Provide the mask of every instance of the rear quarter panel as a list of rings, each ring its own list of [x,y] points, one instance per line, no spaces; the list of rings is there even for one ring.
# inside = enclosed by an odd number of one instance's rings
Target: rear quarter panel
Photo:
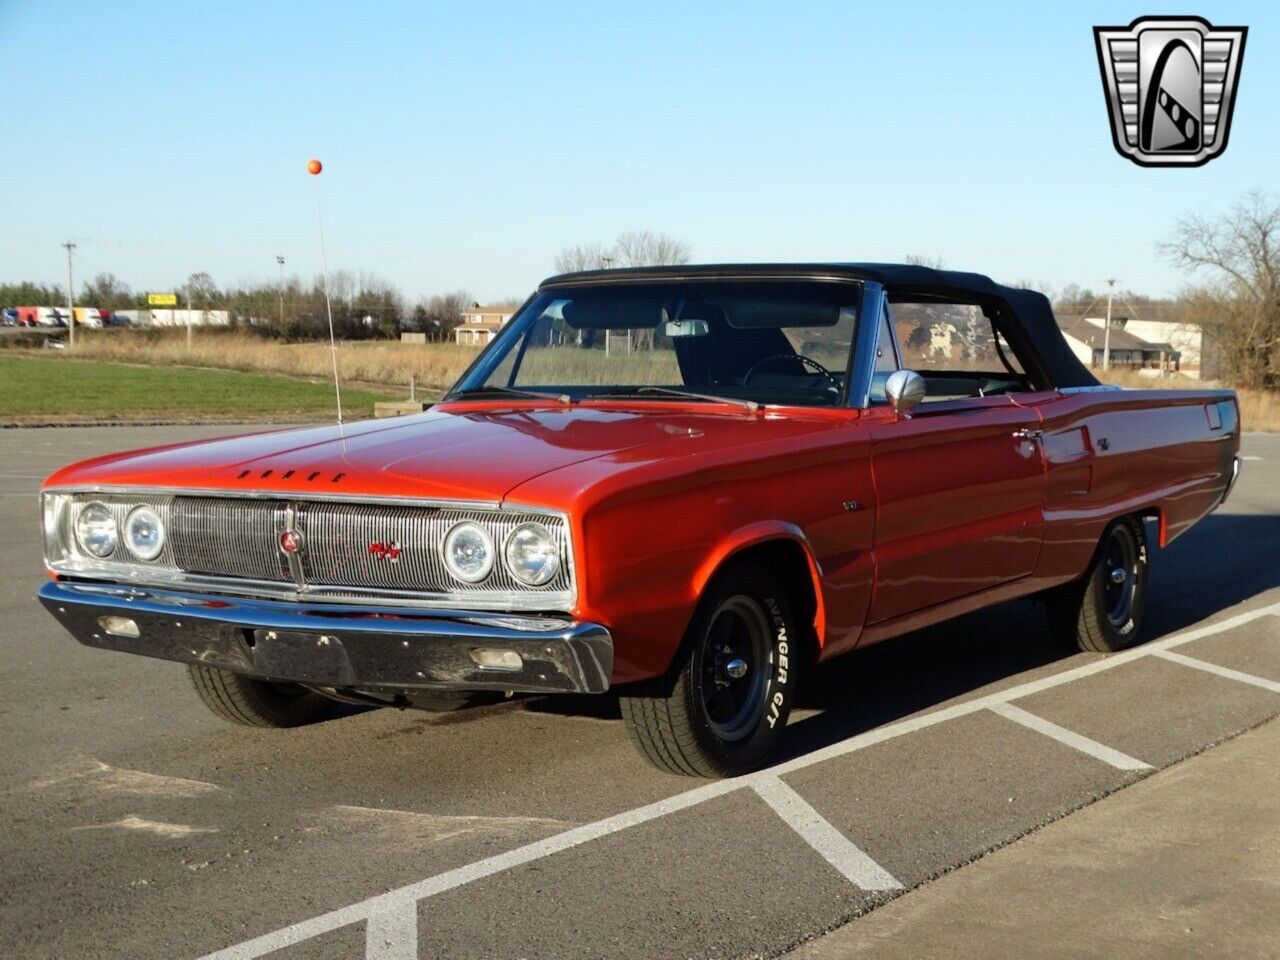
[[[1043,419],[1043,441],[1046,464],[1045,537],[1035,579],[1046,582],[1061,582],[1083,574],[1105,529],[1114,518],[1139,511],[1158,514],[1160,546],[1166,545],[1219,505],[1227,486],[1241,437],[1236,397],[1231,391],[1124,391],[1080,392],[1036,405]]]

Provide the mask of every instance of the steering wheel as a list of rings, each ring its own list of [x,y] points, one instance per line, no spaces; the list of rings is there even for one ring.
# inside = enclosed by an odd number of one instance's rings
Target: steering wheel
[[[760,368],[777,361],[787,360],[800,362],[802,366],[807,366],[825,378],[833,388],[839,390],[839,385],[830,371],[821,364],[806,355],[797,354],[778,354],[767,356],[758,361],[750,367],[743,379],[743,386],[747,386]]]

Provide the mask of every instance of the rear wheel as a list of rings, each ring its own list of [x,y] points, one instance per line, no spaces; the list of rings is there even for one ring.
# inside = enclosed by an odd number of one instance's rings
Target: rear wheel
[[[620,695],[622,713],[632,739],[647,758],[661,769],[692,776],[717,777],[741,774],[765,764],[785,725],[794,698],[796,654],[792,647],[794,626],[787,598],[779,581],[762,568],[744,564],[725,571],[710,585],[690,625],[672,676],[640,685]]]
[[[332,718],[343,712],[342,706],[337,702],[296,684],[269,682],[210,667],[189,665],[188,669],[197,694],[212,712],[223,719],[246,726],[273,728],[286,728],[300,726]]]
[[[1089,570],[1083,578],[1056,590],[1049,596],[1047,606],[1052,628],[1060,638],[1089,652],[1114,652],[1133,645],[1138,640],[1145,604],[1148,576],[1148,558],[1145,532],[1140,519],[1124,518],[1114,523],[1104,535]]]

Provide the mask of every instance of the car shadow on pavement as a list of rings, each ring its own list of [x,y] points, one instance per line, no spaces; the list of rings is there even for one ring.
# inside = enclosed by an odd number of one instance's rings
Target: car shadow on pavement
[[[811,669],[798,692],[796,709],[818,712],[791,724],[778,761],[793,758],[1016,676],[1082,654],[1058,644],[1050,634],[1043,604],[1034,599],[1023,599],[992,607],[858,651]],[[1143,636],[1148,641],[1182,630],[1280,584],[1280,516],[1216,514],[1206,518],[1164,550],[1154,546]],[[1148,531],[1154,542],[1154,524]]]
[[[787,760],[1020,675],[1082,654],[1058,644],[1050,634],[1043,605],[1035,599],[1020,599],[983,610],[852,653],[806,671],[795,706],[801,718],[792,721],[778,759]],[[1143,635],[1152,640],[1183,629],[1280,584],[1280,516],[1215,514],[1204,519],[1166,549],[1152,548],[1152,570]],[[621,720],[616,697],[584,696],[532,697],[522,705],[526,711],[611,721]],[[1148,532],[1154,543],[1156,532],[1151,524]]]

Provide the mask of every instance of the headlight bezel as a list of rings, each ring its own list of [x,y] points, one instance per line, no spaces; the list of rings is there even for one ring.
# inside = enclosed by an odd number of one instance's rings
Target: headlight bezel
[[[99,500],[91,500],[78,505],[72,525],[72,530],[77,548],[89,557],[98,560],[109,560],[116,555],[120,545],[119,526],[109,505]],[[89,538],[82,526],[86,521],[87,515],[100,510],[103,515],[93,522],[109,532],[110,548],[102,552],[90,545]]]
[[[123,541],[126,548],[134,557],[145,562],[153,562],[161,557],[165,550],[167,539],[167,531],[163,517],[156,507],[147,503],[141,503],[131,509],[125,519]],[[153,526],[159,535],[154,547],[150,547],[145,550],[139,548],[134,540],[133,534],[135,521],[143,514],[150,514]]]
[[[471,520],[463,520],[450,527],[441,542],[440,551],[443,562],[448,573],[460,582],[470,585],[478,584],[486,580],[492,573],[496,565],[497,557],[497,549],[492,533],[481,523]],[[484,550],[484,559],[478,572],[468,573],[460,569],[453,560],[453,546],[456,539],[471,531],[479,534]]]
[[[560,571],[562,561],[561,556],[561,546],[557,538],[547,526],[537,521],[525,521],[513,529],[507,536],[503,550],[503,559],[509,574],[525,587],[534,588],[542,587],[554,580]],[[523,576],[517,563],[513,559],[512,554],[518,538],[524,533],[531,533],[546,545],[544,553],[549,562],[540,574],[532,578]]]

